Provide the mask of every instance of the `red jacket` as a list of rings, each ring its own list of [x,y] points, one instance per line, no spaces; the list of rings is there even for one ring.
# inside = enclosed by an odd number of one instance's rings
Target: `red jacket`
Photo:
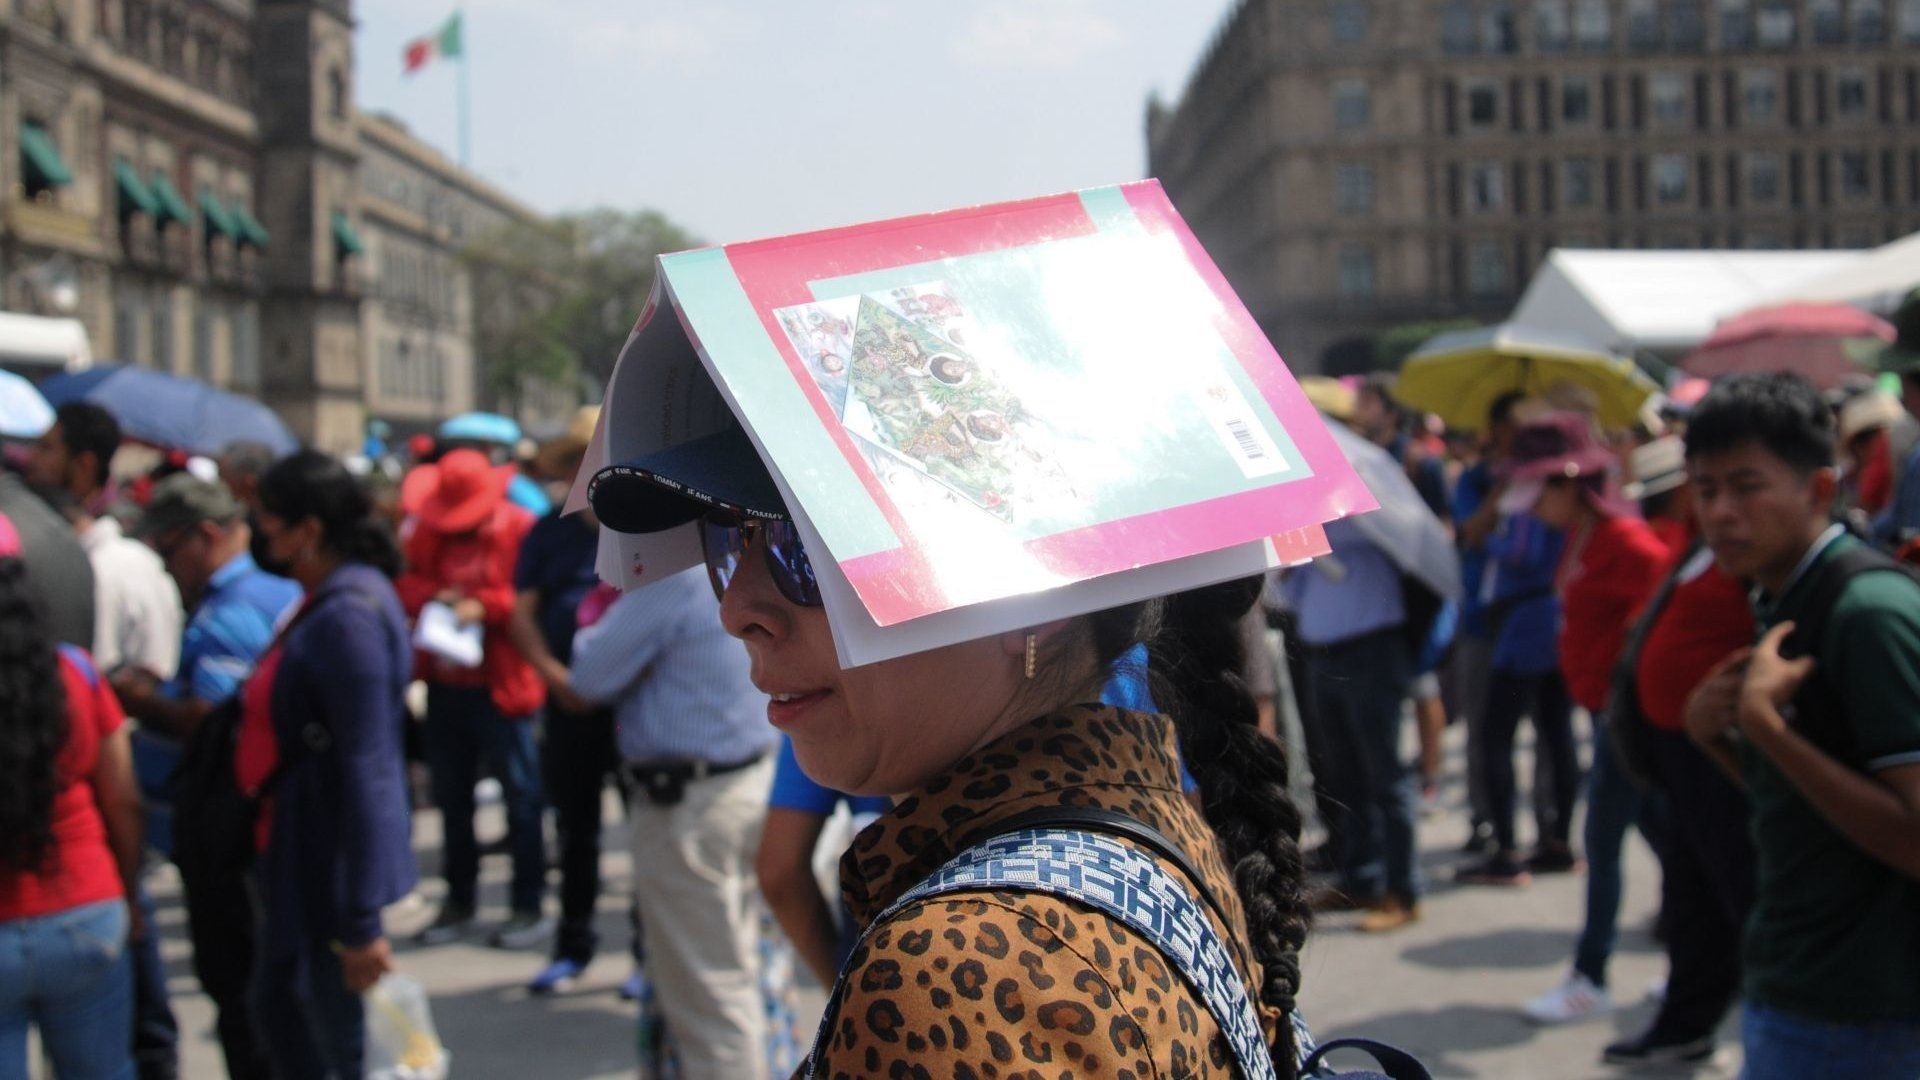
[[[1562,609],[1558,643],[1561,668],[1574,701],[1591,712],[1606,706],[1613,669],[1625,644],[1625,635],[1632,619],[1651,597],[1672,559],[1668,547],[1644,521],[1629,516],[1597,519],[1584,543],[1576,536],[1570,537],[1559,579]]]
[[[504,500],[487,522],[468,534],[444,534],[417,520],[405,543],[407,569],[395,585],[409,617],[417,617],[422,607],[447,588],[479,601],[484,610],[484,653],[480,668],[464,669],[423,653],[416,657],[416,669],[426,681],[448,686],[487,687],[495,705],[508,718],[530,717],[544,703],[545,687],[534,668],[509,641],[507,628],[515,606],[514,568],[521,544],[536,519],[529,511]]]

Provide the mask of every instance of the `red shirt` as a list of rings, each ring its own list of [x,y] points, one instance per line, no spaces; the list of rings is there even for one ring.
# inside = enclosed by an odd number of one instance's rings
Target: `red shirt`
[[[126,895],[95,799],[91,778],[99,758],[100,744],[124,724],[122,708],[104,678],[63,649],[58,661],[67,705],[68,740],[55,761],[57,792],[53,801],[51,821],[52,842],[43,873],[0,873],[0,922],[45,915]]]
[[[1592,712],[1603,708],[1607,702],[1613,669],[1618,660],[1630,621],[1655,591],[1671,559],[1668,547],[1642,519],[1621,516],[1596,519],[1584,540],[1577,535],[1569,539],[1559,580],[1562,609],[1558,643],[1561,668],[1573,701]]]
[[[271,704],[274,683],[284,654],[284,645],[277,640],[259,660],[242,691],[240,725],[236,740],[234,767],[236,785],[241,791],[250,795],[256,794],[278,765],[277,736],[273,726]],[[257,850],[265,851],[270,833],[273,807],[270,797],[262,801],[257,815],[255,841]]]
[[[1658,728],[1674,731],[1682,730],[1685,702],[1712,666],[1733,651],[1753,642],[1755,623],[1743,584],[1720,569],[1705,550],[1689,561],[1662,612],[1646,636],[1636,675],[1639,705],[1648,722]]]
[[[1886,432],[1883,428],[1872,435],[1858,477],[1857,498],[1859,507],[1869,515],[1877,515],[1892,499],[1894,479],[1890,442]]]
[[[514,571],[520,548],[535,519],[529,511],[503,500],[490,519],[471,533],[445,535],[417,521],[405,542],[407,570],[394,584],[409,617],[417,617],[422,607],[444,589],[451,588],[479,601],[483,609],[483,660],[479,668],[462,668],[425,653],[416,654],[416,674],[427,682],[448,686],[488,688],[494,704],[507,718],[527,718],[544,702],[545,684],[508,638],[508,626],[515,604]]]

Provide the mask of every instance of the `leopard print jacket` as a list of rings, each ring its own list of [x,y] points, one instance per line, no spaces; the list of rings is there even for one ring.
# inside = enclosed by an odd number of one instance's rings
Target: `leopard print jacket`
[[[1107,915],[1065,899],[1037,893],[984,891],[952,894],[910,905],[870,933],[849,959],[830,1038],[820,1051],[819,1076],[990,1079],[1233,1077],[1229,1044],[1203,1003],[1154,945]],[[1228,926],[1209,911],[1217,933],[1231,945],[1249,987],[1259,986],[1259,967],[1246,948],[1243,912],[1213,833],[1181,792],[1174,732],[1166,717],[1088,704],[1038,719],[969,756],[862,832],[841,862],[842,885],[849,908],[862,926],[996,823],[1026,810],[1049,805],[1095,806],[1126,813],[1155,827],[1186,851],[1227,914]],[[1263,1007],[1261,1020],[1270,1042],[1284,1017]]]

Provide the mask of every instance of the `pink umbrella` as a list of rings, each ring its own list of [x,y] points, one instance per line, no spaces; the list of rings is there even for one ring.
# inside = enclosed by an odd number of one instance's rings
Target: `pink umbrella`
[[[1722,321],[1700,347],[1680,361],[1682,369],[1692,375],[1710,379],[1738,372],[1786,370],[1802,374],[1822,388],[1831,388],[1872,372],[1871,362],[1882,347],[1896,338],[1891,324],[1869,313],[1847,305],[1797,303],[1755,309]]]

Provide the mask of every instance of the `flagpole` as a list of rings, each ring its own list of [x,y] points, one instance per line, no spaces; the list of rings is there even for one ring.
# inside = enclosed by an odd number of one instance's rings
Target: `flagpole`
[[[471,167],[471,144],[469,82],[468,74],[470,47],[464,23],[464,9],[456,9],[456,18],[459,22],[461,39],[460,45],[458,86],[457,90],[458,102],[459,146],[460,163],[463,169]]]

